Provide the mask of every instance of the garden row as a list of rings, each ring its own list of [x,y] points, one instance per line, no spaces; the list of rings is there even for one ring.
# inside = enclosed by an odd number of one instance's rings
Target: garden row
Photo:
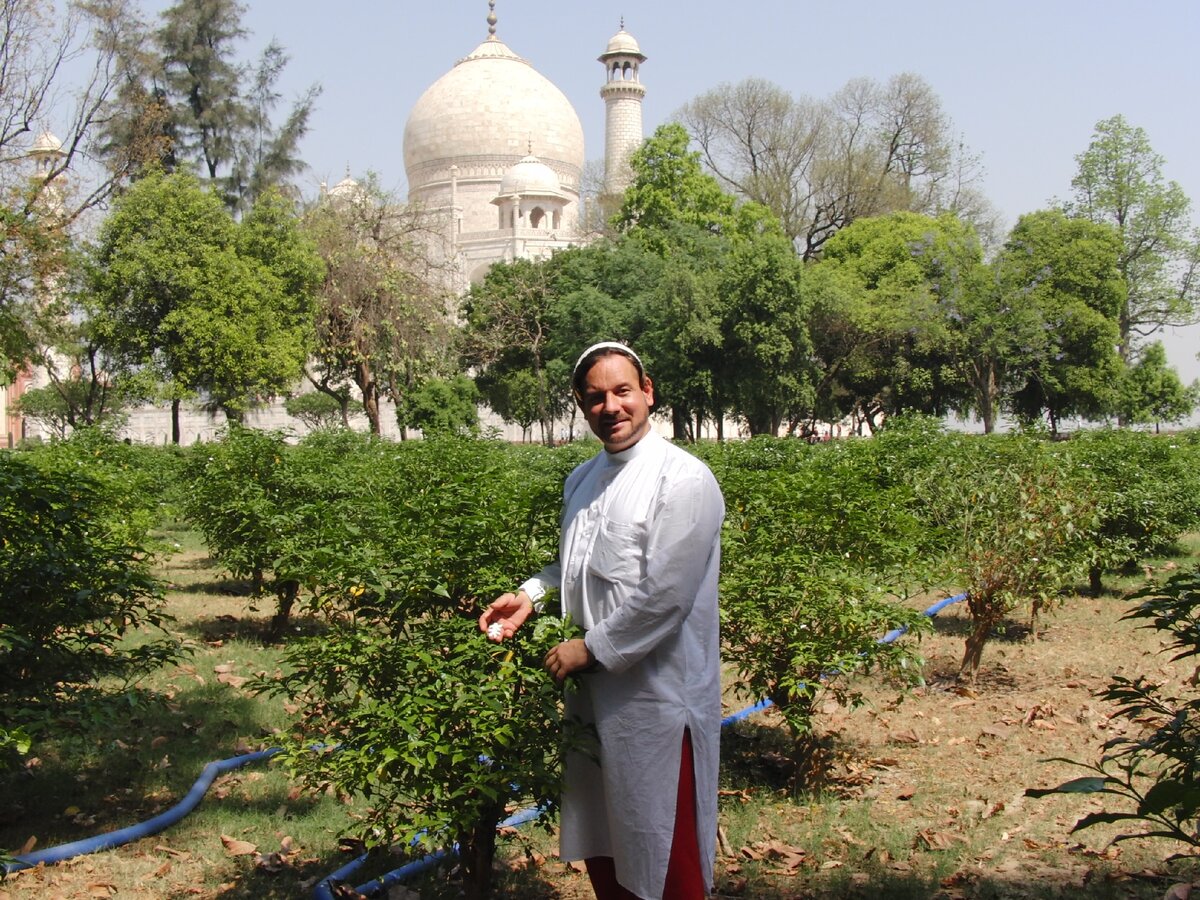
[[[123,641],[126,632],[160,623],[159,590],[149,575],[153,527],[165,511],[180,511],[203,533],[214,560],[277,599],[273,636],[283,638],[298,610],[321,620],[317,636],[288,640],[286,675],[260,687],[287,695],[299,709],[287,758],[304,779],[368,798],[363,830],[370,843],[458,841],[467,879],[487,880],[497,823],[512,802],[554,805],[562,743],[585,744],[588,736],[562,730],[558,690],[541,674],[540,657],[573,626],[548,615],[523,639],[498,646],[481,639],[475,624],[480,606],[536,570],[556,551],[561,480],[596,444],[550,449],[459,439],[394,444],[345,431],[319,431],[293,446],[280,434],[234,428],[221,442],[179,451],[133,447],[86,434],[30,453],[0,455],[0,525],[6,550],[0,574],[0,696],[10,753],[25,746],[57,701],[115,674],[127,682],[177,652],[168,639]],[[821,444],[768,440],[694,447],[713,469],[727,498],[722,575],[723,641],[745,695],[774,699],[801,747],[808,733],[819,675],[871,667],[900,675],[920,673],[912,642],[878,643],[885,630],[925,627],[918,608],[931,595],[967,590],[973,625],[964,653],[963,675],[973,676],[993,628],[1019,611],[1033,619],[1086,584],[1100,591],[1104,574],[1162,550],[1200,521],[1200,436],[1100,431],[1059,442],[1036,435],[972,436],[945,432],[928,419],[897,422],[872,439]],[[834,678],[823,686],[853,702],[854,681]]]

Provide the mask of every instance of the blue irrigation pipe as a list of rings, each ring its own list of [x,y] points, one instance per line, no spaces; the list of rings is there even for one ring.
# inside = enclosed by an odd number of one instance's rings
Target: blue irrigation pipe
[[[457,853],[457,847],[437,851],[389,872],[379,878],[356,887],[356,893],[369,897],[381,894],[390,888],[440,864]],[[313,893],[314,900],[334,900],[333,883],[344,881],[366,861],[369,855],[363,854],[319,882]],[[540,807],[521,810],[501,822],[498,827],[514,827],[532,821],[540,816],[544,810]]]
[[[729,716],[722,720],[721,726],[725,727],[742,720],[758,712],[764,711],[774,705],[773,701],[768,698],[760,701],[755,704]],[[966,599],[968,595],[964,592],[945,598],[926,609],[922,614],[928,617],[932,617],[949,605]],[[878,643],[892,643],[908,631],[906,626],[890,631],[879,639]]]
[[[205,768],[186,796],[171,808],[148,820],[125,828],[15,857],[12,862],[3,864],[4,875],[42,864],[54,864],[72,857],[107,850],[155,834],[176,823],[195,808],[218,776],[250,763],[267,759],[281,752],[281,748],[269,749],[211,762]]]

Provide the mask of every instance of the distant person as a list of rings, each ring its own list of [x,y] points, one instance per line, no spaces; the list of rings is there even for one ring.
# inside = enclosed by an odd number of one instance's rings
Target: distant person
[[[584,638],[562,642],[548,653],[543,665],[559,681],[578,674],[580,690],[566,694],[567,713],[595,726],[599,737],[599,765],[581,753],[567,758],[561,819],[560,854],[564,860],[584,860],[598,899],[699,900],[711,891],[716,840],[721,705],[717,593],[723,499],[713,475],[702,462],[650,431],[649,414],[654,401],[652,382],[637,355],[622,343],[606,342],[589,347],[580,357],[571,376],[575,399],[605,451],[577,467],[565,480],[559,559],[490,605],[480,619],[481,630],[499,622],[499,641],[515,634],[549,589],[560,589],[563,611],[586,632]]]

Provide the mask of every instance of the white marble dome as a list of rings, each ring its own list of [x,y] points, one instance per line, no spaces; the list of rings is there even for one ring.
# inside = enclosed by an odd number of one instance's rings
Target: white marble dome
[[[605,56],[612,54],[642,55],[639,44],[633,36],[627,32],[622,27],[620,31],[611,38],[608,43],[605,52]]]
[[[411,111],[404,133],[404,160],[411,194],[420,197],[425,191],[446,184],[451,177],[451,166],[456,166],[455,177],[464,180],[495,178],[497,183],[506,171],[532,150],[553,171],[564,188],[577,192],[584,161],[583,131],[577,114],[563,93],[529,63],[492,35],[426,90]]]
[[[546,196],[560,196],[559,180],[552,169],[535,156],[531,155],[524,158],[505,173],[500,185],[499,194],[503,196],[516,194]]]

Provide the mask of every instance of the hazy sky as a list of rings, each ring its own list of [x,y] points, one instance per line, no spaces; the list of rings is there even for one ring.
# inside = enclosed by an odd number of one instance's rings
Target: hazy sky
[[[922,76],[934,89],[962,142],[983,159],[985,193],[1010,226],[1018,216],[1069,196],[1076,155],[1086,149],[1097,121],[1119,114],[1146,131],[1171,180],[1178,181],[1193,201],[1193,220],[1200,225],[1200,6],[1196,0],[1148,0],[1139,4],[1106,0],[912,0],[904,4],[860,1],[810,3],[793,0],[639,0],[625,5],[567,0],[497,0],[498,36],[567,94],[583,122],[588,160],[603,158],[603,66],[596,60],[622,19],[648,58],[641,71],[647,135],[693,96],[723,83],[761,76],[797,95],[825,98],[852,78],[866,75],[881,81],[906,70]],[[292,56],[282,86],[287,100],[315,81],[324,87],[302,155],[312,165],[307,188],[372,170],[385,186],[403,190],[402,129],[420,93],[487,36],[487,0],[393,1],[247,0],[247,58],[275,37]],[[1189,380],[1200,375],[1200,328],[1167,342],[1172,361]]]

